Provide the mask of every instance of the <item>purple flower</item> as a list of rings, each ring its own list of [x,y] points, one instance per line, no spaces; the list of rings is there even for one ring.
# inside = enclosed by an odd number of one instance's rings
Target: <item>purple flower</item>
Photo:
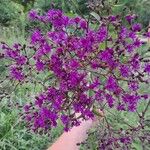
[[[120,140],[121,143],[128,144],[131,142],[131,138],[129,137],[121,137]]]
[[[135,19],[136,15],[128,15],[125,17],[127,21],[131,24],[132,20]]]
[[[80,74],[76,72],[71,72],[70,74],[69,72],[68,82],[68,86],[73,87],[74,87],[78,86],[83,79],[84,79],[84,75],[82,74]]]
[[[21,44],[17,43],[16,43],[12,46],[16,49],[20,49],[21,48]]]
[[[18,56],[16,59],[16,61],[18,65],[22,65],[26,64],[27,60],[28,59],[24,56]]]
[[[38,15],[38,12],[35,10],[31,10],[28,15],[29,19],[33,20],[37,19]]]
[[[74,20],[74,21],[77,25],[80,21],[82,19],[79,17],[75,17]]]
[[[104,91],[100,90],[99,89],[96,93],[95,91],[95,99],[98,101],[104,101]]]
[[[43,71],[44,69],[44,63],[42,61],[38,60],[35,65],[36,65],[36,69],[39,71]]]
[[[63,72],[62,69],[62,60],[60,60],[60,58],[56,55],[52,55],[51,58],[50,63],[51,69],[58,77],[63,78],[64,78],[65,74],[64,70]]]
[[[41,107],[44,101],[44,96],[42,95],[38,96],[40,97],[36,97],[35,105],[38,105],[36,106]]]
[[[148,32],[143,35],[149,38],[150,38],[150,32]]]
[[[137,103],[135,102],[136,103],[129,104],[128,107],[128,111],[133,112],[135,112],[137,107]]]
[[[36,44],[36,43],[41,41],[42,39],[42,34],[39,30],[35,30],[31,36],[31,42],[32,44]]]
[[[119,111],[125,111],[126,109],[125,110],[125,105],[123,104],[118,104],[117,109]]]
[[[129,77],[129,76],[131,73],[129,66],[125,65],[121,65],[119,69],[122,76],[125,77]]]
[[[79,24],[80,26],[80,28],[85,29],[87,29],[87,24],[86,20],[82,20],[84,19],[80,20]]]
[[[93,118],[94,118],[94,116],[93,112],[88,109],[86,109],[82,111],[82,113],[85,117],[86,115],[88,119]]]
[[[132,29],[134,32],[138,32],[141,31],[141,27],[142,29],[141,24],[137,23],[138,24],[134,24],[132,25]]]
[[[101,26],[97,33],[97,40],[100,42],[104,42],[102,41],[106,40],[108,34],[107,27],[105,26]]]
[[[49,22],[52,23],[52,24],[56,30],[59,30],[64,29],[62,28],[68,26],[70,21],[69,18],[70,17],[64,16],[64,15],[62,11],[61,10],[57,10],[51,9],[53,10],[49,10],[47,13],[47,17]]]
[[[129,36],[128,33],[129,32],[127,28],[123,26],[122,25],[119,35],[119,40],[122,40],[125,41],[123,40]]]
[[[138,39],[136,39],[133,44],[135,48],[139,48],[142,44],[142,42]]]
[[[117,20],[117,16],[109,16],[109,20],[112,22],[116,21]]]
[[[109,76],[106,82],[105,87],[107,90],[114,92],[118,89],[118,85],[116,80],[113,76]]]
[[[58,54],[62,54],[64,50],[63,49],[62,47],[58,47],[56,51],[57,51]]]
[[[66,115],[61,115],[61,120],[64,125],[67,125],[69,122],[69,117]]]
[[[52,9],[48,11],[47,14],[48,17],[50,21],[52,21],[62,17],[63,14],[61,10],[56,10]]]
[[[112,108],[114,105],[115,100],[110,94],[106,94],[106,99],[109,107]]]
[[[38,118],[34,119],[34,128],[36,129],[40,128],[44,128],[45,126],[45,122],[43,117],[36,117]]]
[[[98,60],[93,60],[92,62],[91,60],[91,65],[92,69],[98,69],[100,66],[100,64]]]
[[[133,44],[130,44],[126,45],[126,48],[129,53],[130,53],[134,51],[134,47]]]
[[[45,120],[50,121],[51,125],[55,127],[56,125],[57,127],[57,120],[58,118],[57,113],[53,112],[47,108],[46,107],[42,107],[44,108],[41,108],[39,120],[41,120],[43,116],[43,120],[45,117]]]
[[[128,84],[130,90],[136,91],[140,88],[139,87],[138,81],[130,81]]]
[[[70,67],[73,69],[75,69],[79,68],[80,64],[79,63],[76,59],[71,59],[69,65],[70,63]]]
[[[149,97],[149,95],[147,94],[143,94],[145,95],[141,95],[141,98],[148,99]]]
[[[111,60],[107,60],[109,61],[107,62],[109,66],[111,69],[115,69],[118,65],[118,62],[116,60],[112,59],[109,59]]]
[[[11,49],[6,49],[5,52],[5,56],[7,57],[11,57],[9,58],[15,59],[15,58],[19,57],[19,51],[15,51]]]
[[[122,98],[122,99],[128,106],[128,110],[132,112],[134,112],[136,110],[138,101],[139,101],[140,97],[140,96],[128,94],[124,94]]]
[[[70,18],[67,16],[63,16],[62,20],[63,22],[63,24],[66,28],[69,24]]]
[[[135,38],[136,40],[136,36],[137,37],[135,32],[131,31],[128,33],[128,37],[134,40]]]
[[[11,66],[10,71],[10,76],[15,79],[19,81],[22,81],[25,77],[24,73],[20,70],[22,69],[20,69],[15,66]]]
[[[32,116],[29,114],[28,116],[27,114],[25,118],[27,122],[30,122],[32,120]]]
[[[44,54],[48,54],[51,50],[51,46],[47,43],[43,45],[42,50]]]
[[[62,32],[48,32],[48,37],[52,40],[57,44],[65,44],[67,40],[67,38],[68,38],[66,33],[61,31]]]
[[[105,51],[100,52],[99,56],[100,60],[104,61],[105,62],[109,62],[109,60],[112,60],[113,56],[113,50],[108,48],[109,49],[103,50]]]
[[[100,82],[99,78],[95,78],[91,84],[89,85],[89,89],[92,89],[99,88],[100,84]]]
[[[150,63],[149,63],[145,65],[144,71],[148,73],[149,75],[150,73]]]
[[[136,70],[140,69],[140,59],[139,61],[140,58],[138,54],[135,54],[131,59],[130,64],[131,62],[131,66],[133,71],[138,71]]]
[[[31,106],[29,105],[25,105],[24,108],[25,112],[28,112],[29,111]]]
[[[91,49],[91,41],[87,38],[81,38],[80,41],[81,46],[83,49],[84,47],[86,51]],[[86,53],[84,51],[81,52]]]

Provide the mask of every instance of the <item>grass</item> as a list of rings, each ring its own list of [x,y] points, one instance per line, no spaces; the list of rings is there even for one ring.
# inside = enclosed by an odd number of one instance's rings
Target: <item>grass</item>
[[[56,128],[51,131],[51,134],[41,135],[43,136],[39,135],[29,132],[28,132],[23,123],[20,123],[18,116],[17,108],[10,111],[9,109],[5,107],[6,108],[2,107],[0,111],[0,123],[1,121],[0,128],[0,149],[3,150],[45,150],[54,140],[54,139],[58,137],[62,130],[62,127],[60,126]]]
[[[15,93],[13,93],[11,97],[8,99],[4,98],[0,103],[0,150],[46,150],[47,147],[54,142],[55,139],[59,137],[62,132],[62,128],[61,124],[56,128],[52,129],[51,132],[44,135],[38,135],[32,132],[28,131],[28,130],[25,126],[25,125],[21,120],[19,113],[23,112],[22,111],[21,108],[17,107],[20,105],[21,106],[26,103],[31,101],[33,99],[29,99],[26,95],[28,93],[26,88],[27,86],[31,93],[32,92],[34,91],[33,86],[29,84],[22,88],[18,87]],[[35,92],[40,91],[40,87],[37,87]],[[14,105],[17,104],[18,102],[18,105]]]
[[[0,149],[3,150],[47,150],[45,149],[49,146],[48,145],[52,144],[55,139],[62,133],[62,128],[61,124],[56,128],[52,129],[52,131],[51,132],[44,135],[38,135],[34,133],[28,131],[23,122],[21,122],[21,117],[20,119],[19,114],[21,111],[17,106],[12,108],[8,106],[8,101],[7,99],[3,99],[0,103]]]

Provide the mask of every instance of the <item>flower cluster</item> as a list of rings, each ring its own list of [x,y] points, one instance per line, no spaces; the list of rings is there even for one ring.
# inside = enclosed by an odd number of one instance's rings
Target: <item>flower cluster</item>
[[[38,21],[51,26],[51,30],[45,33],[40,29],[35,29],[32,34],[30,40],[30,44],[27,51],[25,45],[15,44],[11,49],[7,44],[3,43],[2,46],[6,58],[10,59],[10,77],[23,83],[31,76],[32,72],[36,72],[39,74],[44,74],[45,72],[49,72],[54,80],[48,84],[44,85],[45,90],[35,97],[35,101],[25,106],[25,117],[34,131],[41,130],[41,129],[48,130],[53,126],[57,126],[58,119],[60,119],[64,125],[64,128],[67,132],[71,127],[80,125],[81,119],[88,119],[94,117],[94,113],[93,108],[98,106],[98,108],[103,109],[108,106],[108,107],[116,109],[119,111],[136,111],[138,103],[142,99],[148,99],[149,95],[146,93],[140,93],[140,84],[149,84],[150,65],[136,50],[143,44],[138,37],[137,34],[141,29],[141,25],[133,23],[134,21],[134,16],[125,16],[130,27],[123,25],[123,24],[118,16],[111,16],[103,18],[102,22],[96,30],[86,19],[79,17],[71,18],[67,16],[60,10],[49,10],[45,15],[41,16],[33,9],[29,14],[29,18],[33,21]],[[121,140],[128,141],[125,138]],[[81,115],[76,116],[77,113]]]
[[[131,139],[129,136],[123,136],[119,138],[109,138],[105,140],[106,139],[101,140],[101,143],[99,147],[100,149],[105,150],[111,148],[112,145],[116,145],[113,147],[117,148],[120,148],[121,146],[120,147],[121,143],[123,146],[123,144],[127,145],[131,143],[132,140]]]

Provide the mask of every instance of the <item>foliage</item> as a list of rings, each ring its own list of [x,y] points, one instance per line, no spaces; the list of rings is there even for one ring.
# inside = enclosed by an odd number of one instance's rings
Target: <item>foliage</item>
[[[149,25],[150,17],[150,13],[149,9],[150,5],[150,1],[148,0],[131,0],[133,1],[125,0],[119,0],[115,6],[114,8],[114,12],[119,13],[123,13],[121,14],[125,16],[128,13],[132,13],[138,15],[138,21],[142,23],[144,27],[147,27]]]
[[[147,27],[149,25],[150,21],[150,10],[149,12],[150,5],[150,1],[148,0],[142,0],[144,1],[139,1],[139,2],[135,10],[135,14],[136,12],[139,16],[139,21],[144,25],[142,26]]]
[[[86,2],[88,1],[84,0],[67,0],[69,1],[64,0],[60,1],[61,0],[47,0],[43,1],[37,0],[35,4],[35,8],[38,8],[44,11],[44,12],[48,11],[48,10],[53,8],[57,9],[61,9],[65,12],[75,11],[74,12],[74,13],[78,13],[85,14],[89,11],[88,10],[86,6]]]
[[[19,4],[23,6],[23,11],[26,12],[30,9],[31,9],[32,6],[33,8],[35,1],[36,0],[11,0],[14,2]]]
[[[14,103],[15,106],[8,106],[7,101],[5,98],[4,100],[0,102],[1,106],[0,107],[0,123],[1,121],[0,128],[0,149],[3,150],[33,150],[46,149],[50,143],[51,144],[54,140],[55,138],[59,138],[58,137],[62,131],[61,126],[60,126],[57,128],[52,130],[51,134],[39,135],[36,134],[28,131],[25,127],[24,123],[21,122],[20,118],[18,118],[18,113],[22,112],[21,111],[20,108],[18,112],[18,110],[19,104],[15,105]]]
[[[138,119],[139,119],[138,114],[134,113],[131,115],[130,113],[126,112],[121,112],[121,113],[114,110],[110,112],[110,110],[105,110],[105,113],[107,113],[108,121],[110,123],[110,127],[115,130],[114,132],[117,136],[117,132],[119,132],[119,134],[128,134],[131,132],[132,132],[130,127],[128,126],[131,125],[137,125]],[[80,150],[85,150],[87,149],[92,150],[96,150],[101,144],[101,142],[109,138],[108,130],[107,130],[103,124],[102,120],[101,120],[98,125],[98,126],[92,129],[88,132],[88,137],[84,142],[80,143]],[[150,137],[148,133],[150,132],[149,120],[148,118],[150,117],[149,114],[150,110],[148,110],[146,117],[147,118],[146,129],[141,132],[142,131],[137,131],[134,135],[134,140],[130,148],[128,149],[135,150],[148,150],[149,148],[149,143],[138,140],[137,135],[143,136],[143,134],[147,132],[147,137]],[[142,103],[141,101],[138,107],[138,112],[140,112],[141,114],[142,110],[144,110],[146,103],[144,100]],[[147,89],[144,87],[143,87],[145,91],[150,91],[150,88],[147,85],[148,89]],[[119,145],[119,142],[116,141],[115,145]],[[114,146],[113,149],[115,150]],[[129,128],[128,129],[128,130],[125,129]]]
[[[6,26],[10,25],[12,21],[18,18],[19,16],[20,11],[21,11],[19,7],[17,6],[19,5],[17,5],[10,0],[0,0],[0,5],[1,3],[0,8],[0,24],[2,24]]]

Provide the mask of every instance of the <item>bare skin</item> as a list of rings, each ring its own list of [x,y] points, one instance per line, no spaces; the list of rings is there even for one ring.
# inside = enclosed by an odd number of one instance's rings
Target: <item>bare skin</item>
[[[101,111],[98,112],[101,113],[102,117],[97,118],[99,119],[92,120],[82,121],[81,125],[77,127],[73,127],[69,132],[64,132],[51,147],[50,147],[46,150],[79,150],[79,146],[77,146],[77,143],[80,143],[84,141],[87,137],[87,136],[86,132],[97,123],[97,120],[101,120],[103,117],[103,112]]]

